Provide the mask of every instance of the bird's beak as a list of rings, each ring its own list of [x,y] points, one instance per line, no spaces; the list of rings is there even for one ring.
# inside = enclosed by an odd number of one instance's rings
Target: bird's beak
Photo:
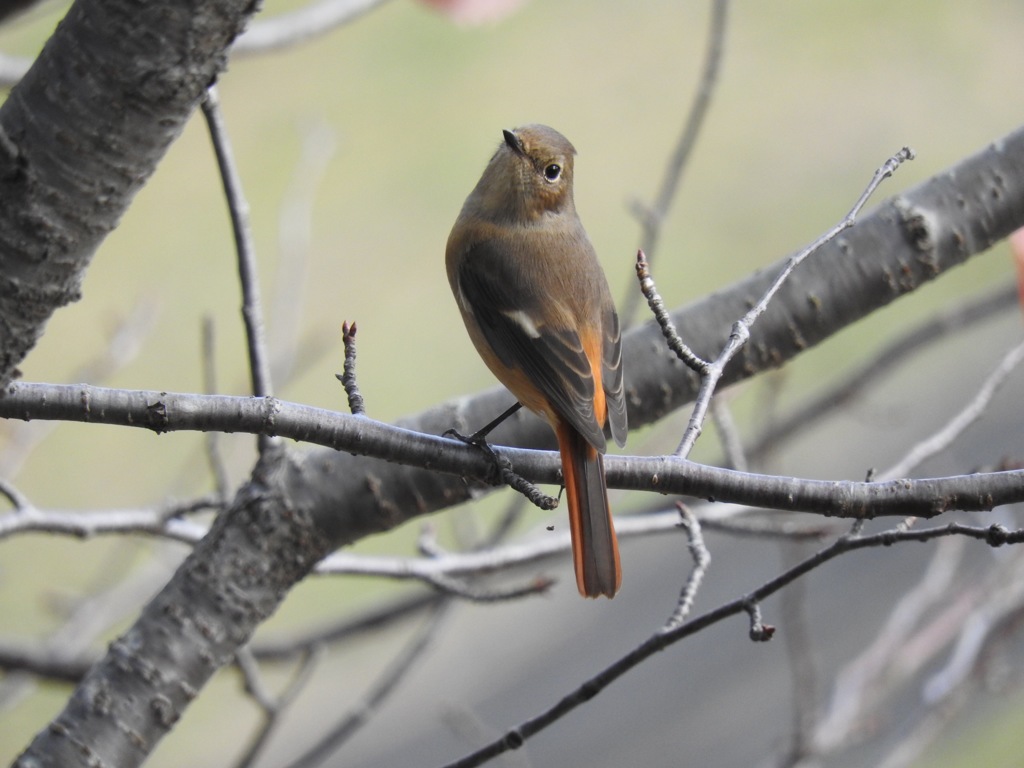
[[[512,131],[507,130],[503,130],[503,134],[505,142],[517,155],[524,155],[525,153],[524,149],[520,140]]]

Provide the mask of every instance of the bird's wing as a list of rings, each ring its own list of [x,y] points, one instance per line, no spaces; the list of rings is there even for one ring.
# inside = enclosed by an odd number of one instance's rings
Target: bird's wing
[[[556,278],[545,274],[538,262],[529,260],[529,254],[515,253],[507,242],[500,240],[483,240],[468,250],[458,269],[458,284],[464,306],[474,317],[484,338],[500,361],[508,369],[522,372],[526,380],[538,389],[560,418],[573,425],[591,445],[603,452],[606,442],[594,408],[595,385],[591,364],[568,307],[553,304],[551,299],[539,296],[535,286],[539,280]],[[504,381],[520,400],[526,399],[510,381]],[[590,354],[601,354],[600,344]]]
[[[612,437],[620,447],[625,444],[628,428],[624,391],[624,381],[621,357],[621,340],[619,320],[613,305],[609,300],[603,322],[604,332],[602,362],[602,384],[605,391],[607,407],[607,419]]]

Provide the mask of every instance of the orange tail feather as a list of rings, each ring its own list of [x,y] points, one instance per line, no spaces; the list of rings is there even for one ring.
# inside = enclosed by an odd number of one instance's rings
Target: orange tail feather
[[[621,585],[621,569],[617,541],[607,497],[602,455],[569,425],[561,424],[556,428],[568,504],[576,580],[580,594],[587,597],[614,596]]]

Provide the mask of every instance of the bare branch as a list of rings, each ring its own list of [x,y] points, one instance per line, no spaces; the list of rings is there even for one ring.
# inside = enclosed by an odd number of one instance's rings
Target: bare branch
[[[748,464],[739,430],[732,416],[731,411],[721,395],[712,399],[710,410],[710,415],[718,434],[729,467],[740,471],[747,471]]]
[[[115,322],[103,347],[97,354],[66,374],[66,380],[102,384],[136,358],[155,324],[159,303],[148,297],[136,302],[128,313]],[[32,423],[8,423],[3,425],[5,439],[0,450],[0,476],[15,477],[36,447],[52,432],[56,425],[42,422]]]
[[[704,543],[699,521],[684,505],[679,504],[678,509],[682,519],[682,527],[687,531],[688,539],[688,547],[694,563],[689,576],[681,592],[679,600],[675,609],[663,627],[662,632],[670,631],[682,624],[691,611],[698,591],[711,561],[711,556]]]
[[[404,650],[396,657],[359,704],[327,734],[293,762],[288,764],[288,768],[311,768],[318,765],[350,737],[367,721],[407,675],[417,662],[423,658],[424,653],[434,639],[447,614],[447,602],[437,606]]]
[[[19,278],[0,289],[0,314],[4,319],[0,341],[0,381],[7,382],[46,328],[47,321],[60,308],[80,298],[83,277],[99,245],[115,227],[172,142],[179,136],[202,94],[224,66],[226,50],[258,6],[246,0],[217,0],[193,6],[181,5],[161,18],[158,33],[139,34],[140,29],[156,20],[125,4],[106,5],[99,25],[91,3],[73,3],[46,46],[0,107],[0,162],[4,169],[0,186],[0,272]]]
[[[680,136],[666,165],[657,197],[650,207],[637,202],[632,207],[641,224],[641,248],[652,262],[655,257],[662,226],[678,190],[685,168],[695,146],[709,109],[711,99],[718,81],[719,69],[723,55],[727,24],[728,0],[712,0],[707,47],[697,89]],[[635,292],[629,291],[622,306],[622,327],[627,328],[632,325],[637,312],[638,300]]]
[[[694,353],[685,343],[680,336],[670,315],[657,289],[650,271],[650,266],[643,250],[639,250],[637,255],[636,262],[636,272],[641,292],[645,297],[659,327],[671,351],[692,370],[702,376],[706,374],[709,363]]]
[[[687,457],[701,433],[710,401],[727,365],[749,340],[751,327],[762,314],[794,270],[806,259],[854,224],[863,207],[882,181],[891,176],[902,163],[913,158],[913,151],[905,147],[877,169],[871,180],[847,215],[840,222],[803,249],[789,258],[781,271],[758,301],[733,327],[726,344],[715,359],[701,374],[701,383],[689,422],[675,455],[681,457]]]
[[[291,680],[280,696],[273,700],[265,698],[262,706],[264,713],[264,722],[246,751],[236,764],[236,768],[248,768],[255,764],[273,733],[281,718],[312,678],[314,672],[323,655],[321,647],[315,647],[302,654],[298,667]],[[250,683],[250,673],[255,676],[255,660],[250,657],[248,649],[244,649],[246,654],[245,668],[242,663],[237,664],[246,677],[247,690]]]
[[[307,6],[298,10],[254,22],[239,39],[233,49],[233,53],[248,54],[263,53],[297,45],[324,34],[357,19],[362,15],[383,4],[384,0],[312,0]]]
[[[355,372],[356,350],[355,340],[357,329],[355,321],[350,325],[346,320],[342,327],[342,333],[345,355],[342,375],[335,374],[339,381],[343,384],[347,397],[350,412],[354,415],[365,415],[365,403],[357,385]]]
[[[249,208],[242,189],[241,181],[233,156],[226,126],[222,116],[216,86],[211,86],[207,92],[202,107],[215,152],[231,219],[237,254],[239,276],[242,293],[242,313],[246,330],[252,392],[257,398],[272,395],[269,356],[266,343],[254,245],[249,218]],[[261,437],[262,447],[267,436]]]
[[[899,365],[905,365],[913,359],[913,354],[957,331],[968,329],[999,314],[1019,307],[1017,287],[1011,284],[996,287],[951,308],[945,308],[929,319],[889,343],[871,359],[852,372],[845,372],[837,384],[815,395],[811,395],[791,414],[772,424],[770,428],[754,439],[747,448],[749,458],[758,462],[771,447],[775,447],[798,434],[805,428],[817,422],[823,415],[849,402],[870,384],[878,382],[889,371]]]
[[[206,534],[207,526],[186,520],[180,516],[199,511],[222,509],[222,501],[217,493],[162,508],[133,510],[129,509],[91,512],[75,511],[40,510],[23,498],[14,512],[0,516],[0,540],[16,534],[33,533],[46,533],[66,535],[84,539],[100,535],[127,533],[153,535],[187,544],[194,544]]]
[[[1024,342],[1008,351],[982,384],[974,398],[944,426],[934,434],[916,444],[898,463],[877,475],[878,480],[892,479],[908,475],[921,463],[948,447],[969,426],[980,418],[996,393],[1016,367],[1024,358]]]
[[[105,389],[85,386],[42,385],[16,382],[0,400],[0,416],[81,421],[147,428],[155,431],[210,430],[275,435],[430,470],[436,488],[445,488],[442,507],[464,500],[466,490],[457,477],[489,478],[494,464],[475,447],[359,417],[290,403],[271,398],[248,398]],[[669,457],[606,456],[605,465],[609,487],[689,496],[790,511],[804,511],[833,517],[868,518],[890,515],[932,517],[948,510],[987,510],[1003,504],[1024,500],[1024,470],[872,483],[802,479],[732,471]],[[555,454],[503,447],[495,452],[511,461],[516,473],[533,482],[560,483],[560,464]],[[331,474],[329,486],[316,487],[325,525],[336,527],[339,521],[334,495],[354,492],[348,483],[365,490],[362,473],[351,471],[352,478]],[[420,492],[418,507],[402,508],[409,517],[427,512]],[[437,471],[452,474],[451,486],[438,486]],[[307,475],[301,480],[310,494],[314,477]],[[298,456],[295,460],[304,467],[310,459]],[[345,536],[359,535],[357,529],[346,529]]]
[[[916,584],[903,594],[890,611],[888,619],[871,644],[858,656],[843,667],[835,677],[834,687],[827,710],[819,716],[812,739],[814,751],[821,753],[831,752],[856,736],[864,717],[875,710],[880,692],[891,677],[890,670],[896,649],[906,644],[923,617],[939,602],[948,599],[952,583],[963,554],[965,539],[952,537],[941,541],[934,551],[928,566]]]
[[[961,535],[982,540],[994,546],[1024,542],[1024,530],[1008,531],[997,526],[978,528],[957,524],[946,526],[906,532],[887,531],[871,536],[842,538],[774,578],[747,595],[724,604],[669,631],[655,634],[565,696],[553,706],[507,731],[502,737],[471,754],[446,765],[445,768],[472,768],[510,750],[518,749],[529,739],[591,699],[619,678],[651,656],[671,645],[724,619],[742,613],[747,613],[750,618],[750,636],[753,641],[769,640],[775,628],[762,624],[759,605],[764,599],[828,561],[848,552],[868,547],[887,546],[906,541],[923,541],[953,535]]]
[[[202,330],[201,355],[201,365],[204,393],[209,394],[215,394],[218,390],[216,379],[215,352],[215,329],[213,318],[208,315],[203,318]],[[205,444],[208,464],[213,476],[216,492],[226,506],[229,498],[229,485],[227,469],[220,451],[220,432],[210,431],[205,434]]]
[[[277,705],[262,679],[257,661],[248,647],[244,646],[235,653],[235,666],[239,671],[243,679],[245,691],[265,713],[273,712]]]

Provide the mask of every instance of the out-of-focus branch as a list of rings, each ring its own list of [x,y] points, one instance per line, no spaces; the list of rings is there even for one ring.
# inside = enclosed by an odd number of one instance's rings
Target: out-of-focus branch
[[[229,483],[227,470],[221,450],[221,433],[210,431],[205,434],[205,447],[208,465],[212,475],[216,492],[225,507],[229,501]],[[212,317],[205,316],[202,323],[201,342],[201,367],[204,393],[213,395],[218,391],[216,375],[215,354],[215,327]]]
[[[306,6],[293,11],[256,21],[239,39],[233,49],[233,53],[246,54],[264,53],[301,44],[308,40],[328,33],[339,27],[351,22],[368,12],[383,4],[386,0],[314,0]]]
[[[288,764],[288,768],[313,768],[322,764],[327,757],[360,729],[374,714],[400,683],[423,657],[441,627],[448,612],[449,603],[445,602],[435,607],[415,635],[392,661],[360,702],[323,736],[293,761]]]
[[[265,690],[249,694],[259,700],[264,714],[264,721],[249,747],[236,764],[236,768],[249,768],[256,763],[283,716],[311,680],[323,653],[319,647],[315,647],[303,654],[295,673],[282,694],[275,698],[269,698]],[[244,654],[239,655],[239,666],[245,677],[247,690],[260,685],[255,657],[246,648]]]
[[[960,305],[943,310],[889,343],[867,362],[851,372],[845,372],[837,384],[805,398],[795,411],[775,421],[746,447],[747,457],[754,462],[760,461],[768,451],[813,425],[825,414],[851,401],[871,384],[878,381],[892,369],[913,359],[913,354],[953,333],[970,328],[999,314],[1019,307],[1017,287],[1011,284],[997,287],[965,301]]]
[[[224,53],[256,8],[249,0],[216,0],[198,5],[176,1],[144,9],[124,0],[77,0],[37,59],[0,107],[0,273],[6,277],[0,284],[0,382],[10,381],[22,359],[35,344],[54,311],[79,298],[83,275],[96,249],[122,217],[135,194],[148,179],[171,143],[176,139],[206,89],[224,65]]]
[[[939,430],[917,444],[896,464],[877,475],[877,480],[882,481],[909,475],[920,464],[949,446],[966,428],[979,419],[998,390],[1024,358],[1024,342],[1009,350],[981,385],[974,398]]]
[[[870,547],[889,546],[908,541],[923,541],[959,535],[984,541],[996,546],[1011,542],[1024,543],[1024,530],[993,532],[991,528],[980,528],[957,524],[945,526],[914,531],[887,531],[869,536],[841,538],[749,593],[669,630],[658,632],[562,698],[558,703],[537,715],[508,730],[502,737],[471,754],[448,764],[444,768],[474,768],[508,751],[520,748],[526,741],[573,711],[651,656],[680,641],[726,618],[745,612],[751,616],[751,638],[758,641],[768,639],[774,629],[761,623],[758,606],[766,598],[832,559],[852,551]]]
[[[97,512],[42,510],[27,503],[19,506],[12,512],[0,516],[0,540],[15,534],[34,533],[48,533],[84,538],[113,534],[138,534],[153,535],[187,544],[193,544],[204,536],[209,527],[182,518],[181,516],[199,511],[222,509],[223,502],[218,493],[165,508],[130,510],[112,510]]]
[[[94,356],[67,374],[65,380],[101,384],[136,358],[155,323],[158,303],[148,297],[139,300],[125,316],[116,320],[102,349]],[[0,477],[14,477],[34,450],[56,427],[56,423],[38,422],[8,422],[1,427],[4,438],[0,453]]]
[[[313,38],[327,34],[383,4],[387,0],[313,0],[308,6],[299,9],[256,21],[238,38],[231,52],[246,55],[260,54],[299,45]],[[0,53],[0,88],[13,86],[25,76],[32,64],[32,59]],[[0,7],[0,18],[4,13]]]
[[[641,248],[646,254],[649,261],[654,262],[663,224],[678,190],[687,163],[695,146],[709,108],[712,96],[718,80],[719,69],[723,55],[727,26],[728,0],[712,0],[707,48],[697,89],[680,136],[666,165],[657,196],[651,205],[646,205],[638,201],[634,203],[633,210],[641,224]],[[622,306],[621,316],[624,329],[633,325],[639,304],[639,295],[631,290],[627,294]]]
[[[676,452],[677,456],[686,457],[692,449],[702,430],[711,399],[726,367],[749,341],[752,325],[767,312],[769,304],[779,293],[787,281],[799,265],[841,234],[853,226],[863,207],[882,181],[891,176],[902,163],[915,157],[911,149],[905,148],[879,167],[858,200],[843,219],[809,245],[789,258],[770,286],[760,298],[733,326],[727,342],[718,354],[701,372],[701,383],[689,422]]]
[[[818,715],[812,740],[814,751],[819,754],[832,752],[857,737],[869,712],[875,711],[888,686],[893,683],[892,669],[897,649],[908,643],[926,616],[939,604],[949,599],[956,574],[964,553],[965,539],[950,538],[939,542],[920,580],[903,594],[893,607],[885,623],[871,644],[859,655],[843,667],[835,677],[835,685],[826,709]]]
[[[309,310],[304,295],[312,255],[313,210],[317,191],[329,168],[337,143],[335,132],[325,120],[319,120],[301,130],[301,151],[282,201],[278,218],[278,263],[270,291],[270,309],[269,346],[272,352],[271,379],[280,387],[297,375],[304,356],[300,327]],[[327,328],[334,344],[336,319]]]

